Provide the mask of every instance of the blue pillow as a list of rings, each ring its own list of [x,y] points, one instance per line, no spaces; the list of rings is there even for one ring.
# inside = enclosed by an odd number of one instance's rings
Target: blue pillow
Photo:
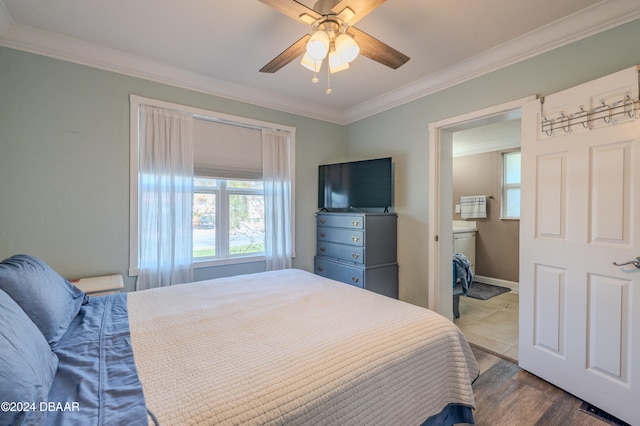
[[[16,255],[0,262],[0,288],[12,297],[40,330],[52,348],[64,334],[86,300],[85,293],[71,284],[45,263],[37,258],[26,255]]]
[[[42,424],[47,411],[40,411],[40,402],[46,402],[58,365],[58,359],[40,331],[16,302],[5,292],[0,289],[0,403],[29,403],[28,408],[17,406],[8,408],[13,410],[0,409],[0,424],[5,425],[28,423],[26,424]]]

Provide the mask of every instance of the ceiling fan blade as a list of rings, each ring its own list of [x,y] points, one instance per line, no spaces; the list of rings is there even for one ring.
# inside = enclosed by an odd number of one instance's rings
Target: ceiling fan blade
[[[332,11],[337,14],[340,18],[345,20],[349,25],[353,25],[385,2],[387,0],[342,0],[332,8]],[[355,15],[350,19],[346,19],[342,16],[340,16],[345,9],[350,9]],[[346,10],[345,17],[350,17],[352,13]]]
[[[258,0],[261,2],[300,22],[307,24],[321,18],[320,14],[304,5],[294,0]]]
[[[406,63],[410,58],[404,54],[358,29],[354,27],[349,27],[347,33],[356,41],[360,48],[360,54],[389,67],[396,69]]]
[[[308,34],[305,35],[288,48],[259,70],[260,72],[269,73],[274,73],[298,57],[304,54],[306,50],[306,45],[308,40],[311,36]]]

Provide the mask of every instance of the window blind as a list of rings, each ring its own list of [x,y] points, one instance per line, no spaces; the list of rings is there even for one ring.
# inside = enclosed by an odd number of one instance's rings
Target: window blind
[[[233,179],[262,179],[262,138],[260,130],[193,117],[193,128],[194,176]]]

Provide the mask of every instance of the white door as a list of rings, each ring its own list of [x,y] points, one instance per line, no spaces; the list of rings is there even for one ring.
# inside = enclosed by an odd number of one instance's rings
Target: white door
[[[616,266],[611,262],[629,262],[640,255],[640,114],[638,110],[638,70],[634,67],[527,104],[523,107],[522,126],[522,168],[519,362],[521,367],[632,425],[640,420],[640,269],[632,265]]]

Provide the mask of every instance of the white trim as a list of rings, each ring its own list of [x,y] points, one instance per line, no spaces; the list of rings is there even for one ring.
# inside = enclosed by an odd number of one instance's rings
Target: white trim
[[[218,79],[177,66],[54,33],[44,31],[19,24],[13,24],[0,38],[0,45],[87,66],[199,92],[298,115],[317,119],[338,124],[344,124],[342,112],[325,106],[261,89],[229,82]]]
[[[237,123],[252,126],[259,129],[265,128],[286,131],[295,136],[296,127],[289,126],[237,116],[199,108],[174,103],[140,96],[131,93],[130,98],[130,102],[139,105],[143,104],[147,105],[176,110],[219,120],[224,122]]]
[[[620,0],[616,1],[602,1],[584,10],[552,23],[457,63],[450,67],[439,71],[402,87],[350,108],[344,112],[344,120],[348,123],[354,122],[443,90],[544,53],[640,18],[640,11],[636,0]]]
[[[428,286],[428,308],[436,312],[440,312],[439,295],[440,297],[440,287],[432,284],[440,281],[439,260],[440,254],[439,245],[437,239],[439,240],[440,228],[438,206],[432,199],[436,200],[440,200],[440,194],[439,179],[434,178],[440,175],[439,165],[440,163],[440,144],[429,142],[429,175],[428,232]],[[429,140],[434,141],[439,140],[438,129],[435,123],[429,123]]]
[[[139,103],[135,102],[134,96],[130,96],[130,137],[129,141],[130,147],[130,176],[129,180],[130,184],[130,204],[129,208],[130,212],[130,225],[129,230],[130,236],[129,267],[128,276],[138,276],[138,180],[138,173],[139,159],[138,150],[139,146],[138,141],[139,115]]]
[[[452,275],[451,268],[446,268],[441,256],[442,246],[452,229],[444,229],[445,224],[452,224],[452,215],[450,207],[444,210],[446,217],[441,217],[441,166],[442,148],[441,143],[444,139],[445,135],[450,136],[452,131],[474,127],[505,116],[511,118],[516,111],[519,115],[519,110],[532,97],[528,97],[486,108],[458,116],[430,123],[429,128],[429,199],[428,203],[429,219],[429,233],[427,237],[429,242],[428,265],[428,307],[433,310],[449,318],[453,317],[450,308],[452,303],[444,299],[450,292],[452,295],[451,285]],[[435,236],[439,236],[439,242],[435,241]]]
[[[249,263],[265,262],[267,258],[263,255],[259,256],[241,256],[218,259],[198,260],[194,260],[192,265],[194,269],[206,268],[213,267],[236,264]]]
[[[604,0],[584,10],[465,60],[445,69],[343,111],[294,98],[275,94],[269,91],[219,80],[175,66],[98,45],[14,23],[4,5],[0,0],[0,45],[153,81],[298,115],[338,124],[349,124],[406,103],[557,48],[640,18],[637,0]]]
[[[129,276],[137,276],[138,272],[138,213],[137,209],[138,203],[138,113],[139,105],[147,105],[185,112],[210,118],[225,122],[234,123],[254,127],[260,129],[265,128],[285,131],[290,134],[290,152],[292,160],[292,215],[293,255],[295,259],[295,141],[296,127],[289,126],[242,117],[218,112],[130,94],[130,229]],[[249,257],[233,257],[208,261],[193,261],[193,267],[197,268],[247,262],[264,261],[264,256],[251,256]]]
[[[478,126],[478,124],[483,125],[485,121],[487,122],[496,117],[506,115],[508,119],[520,116],[520,113],[513,112],[519,110],[522,106],[530,97],[520,99],[489,107],[476,111],[445,119],[432,123],[436,127],[442,129],[453,129],[458,130],[472,128]]]

